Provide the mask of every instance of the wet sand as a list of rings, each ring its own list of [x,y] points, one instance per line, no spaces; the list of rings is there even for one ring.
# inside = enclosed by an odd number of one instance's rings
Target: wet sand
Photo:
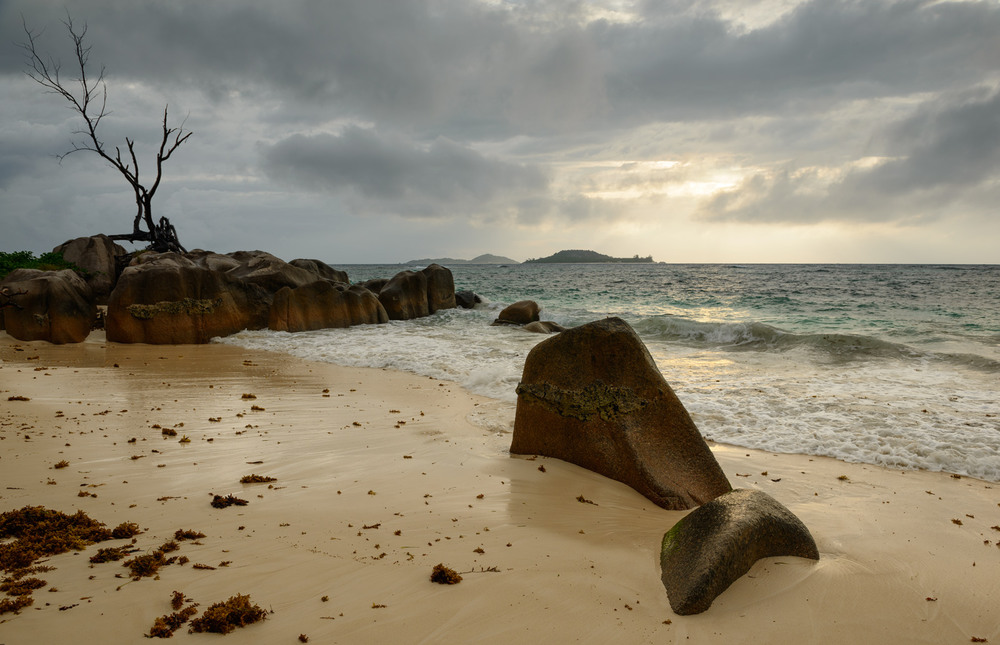
[[[841,642],[958,643],[981,637],[1000,644],[1000,484],[936,473],[892,470],[800,455],[782,455],[711,444],[733,486],[763,489],[791,509],[813,532],[822,559],[771,558],[760,561],[699,616],[673,615],[659,577],[659,539],[684,513],[664,511],[624,485],[558,460],[509,456],[512,408],[468,393],[451,383],[391,371],[340,367],[227,346],[152,346],[107,344],[99,334],[74,347],[18,342],[0,331],[0,513],[35,504],[72,514],[79,509],[111,527],[127,521],[140,524],[136,547],[149,553],[184,528],[207,534],[173,553],[191,561],[162,568],[158,577],[132,581],[121,563],[89,564],[88,556],[115,541],[52,557],[32,607],[0,616],[0,645],[79,641],[110,644],[143,642],[155,618],[171,612],[171,593],[179,590],[205,607],[242,593],[270,612],[267,619],[231,635],[242,643],[322,643],[557,642],[837,643]],[[463,574],[460,585],[430,583],[431,569],[440,562]],[[212,508],[213,495],[231,494],[250,502],[245,506]],[[240,484],[251,473],[277,478],[274,483]],[[215,637],[179,630],[177,642]]]

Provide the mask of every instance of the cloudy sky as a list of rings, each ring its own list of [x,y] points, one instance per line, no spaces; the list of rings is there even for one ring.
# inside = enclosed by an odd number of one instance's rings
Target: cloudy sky
[[[1000,3],[993,1],[835,0],[174,0],[0,0],[0,250],[45,251],[73,236],[129,232],[135,209],[131,189],[117,172],[93,154],[77,153],[59,161],[82,123],[63,101],[25,77],[23,20],[39,34],[38,47],[63,63],[63,79],[74,78],[64,21],[68,4],[77,27],[86,23],[94,75],[105,65],[110,115],[102,124],[102,140],[111,148],[135,137],[141,172],[151,167],[163,111],[194,134],[167,162],[153,213],[170,217],[186,247],[216,250],[265,249],[287,259],[310,256],[335,263],[371,263],[495,253],[521,260],[575,247],[671,262],[1000,262]]]

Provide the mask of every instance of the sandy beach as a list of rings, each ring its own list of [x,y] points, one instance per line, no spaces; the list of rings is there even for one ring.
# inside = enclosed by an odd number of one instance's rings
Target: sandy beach
[[[130,521],[142,527],[135,546],[147,553],[170,539],[178,529],[201,531],[207,537],[179,544],[189,563],[166,566],[154,577],[132,581],[119,562],[90,565],[88,556],[115,541],[48,558],[47,587],[34,591],[34,606],[0,616],[0,645],[77,642],[110,644],[143,642],[155,618],[171,612],[171,593],[178,590],[204,607],[242,593],[270,612],[266,621],[240,629],[229,637],[243,643],[346,643],[504,643],[522,641],[559,643],[927,643],[1000,642],[1000,485],[944,473],[892,470],[803,455],[782,455],[712,444],[712,449],[734,487],[763,489],[792,510],[810,529],[822,554],[819,563],[787,557],[761,560],[699,616],[674,615],[660,581],[659,539],[684,513],[662,510],[624,485],[558,460],[509,456],[512,408],[468,393],[452,383],[392,371],[339,367],[223,345],[185,346],[115,345],[96,333],[79,346],[18,342],[0,331],[0,512],[38,505],[68,513],[80,510],[111,527]],[[458,585],[434,585],[428,576],[439,562],[464,575]],[[248,505],[212,508],[213,494],[244,498]],[[173,637],[181,641],[217,638],[182,628]],[[251,473],[277,478],[273,483],[240,484]]]

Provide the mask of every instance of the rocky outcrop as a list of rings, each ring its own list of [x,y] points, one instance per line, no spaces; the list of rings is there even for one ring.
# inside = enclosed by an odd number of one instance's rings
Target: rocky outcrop
[[[629,485],[661,507],[674,510],[693,508],[731,490],[730,484],[685,408],[662,376],[645,346],[628,324],[616,317],[570,329],[536,345],[527,357],[517,393],[518,399],[510,452],[516,454],[538,454],[563,459]]]
[[[427,278],[424,273],[416,271],[402,271],[389,280],[379,293],[378,298],[384,307],[390,320],[407,320],[426,316],[430,314],[430,310],[427,295]]]
[[[257,284],[239,279],[228,273],[210,270],[197,265],[191,260],[175,254],[158,254],[159,257],[125,268],[109,300],[105,331],[109,341],[127,343],[171,344],[204,343],[217,336],[225,336],[246,329],[266,328],[272,296],[262,287]]]
[[[384,286],[389,282],[389,278],[375,278],[358,283],[358,285],[370,291],[377,296],[378,296]]]
[[[127,254],[125,249],[111,240],[104,234],[90,237],[83,237],[70,240],[54,248],[52,252],[61,253],[64,259],[82,269],[87,275],[83,278],[90,287],[97,304],[106,304],[117,277],[117,259]]]
[[[511,325],[522,326],[539,320],[540,307],[535,301],[529,300],[524,300],[512,304],[501,311],[493,325]]]
[[[427,280],[427,291],[428,311],[432,314],[441,310],[456,308],[456,301],[453,276],[450,270],[437,264],[432,264],[421,270]]]
[[[369,291],[361,287],[320,280],[307,285],[293,289],[286,287],[278,291],[270,308],[268,326],[271,330],[294,332],[330,328],[338,328],[361,324],[375,324],[388,322],[388,317],[377,297]]]
[[[794,556],[816,560],[820,559],[817,547],[808,529],[794,514],[770,496],[758,490],[737,489],[716,498],[687,515],[663,536],[661,548],[661,577],[673,611],[681,615],[695,614],[707,610],[712,602],[760,558],[778,556]]]
[[[17,305],[3,308],[4,326],[8,334],[17,339],[27,341],[42,340],[57,344],[82,342],[89,334],[97,315],[97,309],[93,292],[84,279],[72,270],[46,271],[31,269],[17,269],[8,274],[0,284],[12,293],[25,292],[14,299]]]
[[[294,259],[288,263],[295,267],[306,270],[326,280],[334,282],[349,283],[349,279],[348,274],[344,271],[338,270],[331,267],[322,261],[313,259]]]
[[[470,309],[474,308],[476,304],[481,303],[482,299],[472,291],[467,290],[456,291],[455,295],[456,305],[464,309]]]

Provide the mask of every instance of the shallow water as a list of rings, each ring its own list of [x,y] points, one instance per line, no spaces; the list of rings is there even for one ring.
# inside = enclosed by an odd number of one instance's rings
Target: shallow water
[[[856,265],[569,265],[451,266],[457,289],[472,289],[485,300],[475,310],[446,310],[424,319],[293,334],[267,331],[243,332],[220,341],[344,365],[393,368],[457,382],[473,392],[512,403],[526,353],[545,336],[489,325],[503,306],[526,298],[539,302],[543,318],[569,327],[615,315],[632,324],[707,439],[778,452],[804,453],[903,468],[943,470],[1000,482],[1000,266]],[[407,267],[396,265],[342,266],[354,281],[391,276]]]

